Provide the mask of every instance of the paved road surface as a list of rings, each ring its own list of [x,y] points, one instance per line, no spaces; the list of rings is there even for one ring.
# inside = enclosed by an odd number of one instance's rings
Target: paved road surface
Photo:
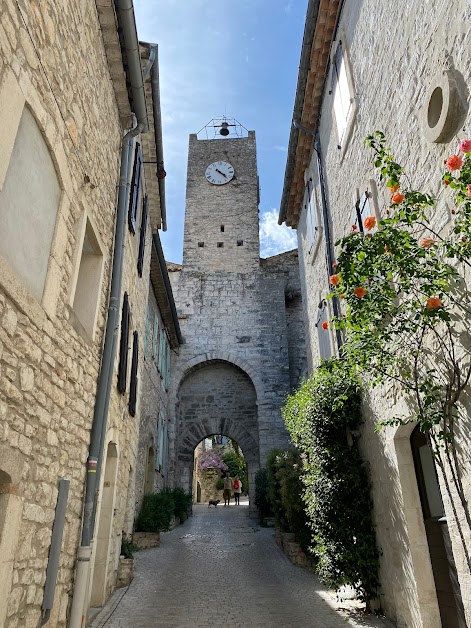
[[[337,628],[349,626],[384,627],[393,625],[380,619],[361,616],[350,602],[348,613],[336,611],[335,597],[322,586],[312,572],[292,565],[277,547],[273,539],[273,530],[260,527],[248,517],[248,505],[246,501],[239,506],[209,508],[204,505],[195,505],[193,517],[171,532],[162,534],[161,547],[135,553],[135,577],[129,588],[116,591],[109,602],[91,624],[93,628]]]

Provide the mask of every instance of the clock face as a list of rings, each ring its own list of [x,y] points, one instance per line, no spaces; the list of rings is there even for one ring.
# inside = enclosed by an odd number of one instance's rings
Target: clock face
[[[233,166],[229,163],[225,161],[219,161],[211,164],[207,167],[205,172],[205,176],[208,182],[215,185],[222,185],[231,181],[234,176],[234,170]]]

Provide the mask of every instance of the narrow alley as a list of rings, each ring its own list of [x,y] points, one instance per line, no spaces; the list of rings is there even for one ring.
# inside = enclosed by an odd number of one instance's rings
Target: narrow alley
[[[363,617],[353,602],[338,604],[334,595],[323,587],[313,573],[291,564],[274,543],[273,529],[261,527],[248,516],[248,499],[239,506],[208,508],[205,504],[193,506],[193,515],[185,524],[168,533],[162,534],[161,547],[135,553],[135,577],[128,588],[117,590],[103,609],[91,624],[92,628],[184,628],[189,627],[222,628],[269,628],[273,627],[312,628],[338,628],[345,626],[380,628],[392,627],[391,623],[379,618]]]

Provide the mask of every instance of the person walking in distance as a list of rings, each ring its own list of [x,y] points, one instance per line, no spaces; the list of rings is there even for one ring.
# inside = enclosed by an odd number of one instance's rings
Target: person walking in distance
[[[224,506],[229,506],[230,502],[231,495],[233,488],[233,482],[231,478],[230,477],[229,472],[226,472],[224,479],[224,485],[223,494],[224,502]]]
[[[240,497],[242,490],[242,484],[237,474],[236,475],[233,481],[233,486],[235,501],[235,505],[240,505]]]

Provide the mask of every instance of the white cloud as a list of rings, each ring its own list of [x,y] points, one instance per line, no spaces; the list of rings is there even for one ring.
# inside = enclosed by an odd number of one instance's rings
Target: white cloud
[[[288,148],[286,146],[276,145],[274,147],[273,145],[273,150],[281,151],[282,152],[287,152],[288,150]]]
[[[291,250],[297,247],[297,238],[296,231],[283,225],[278,225],[278,210],[274,208],[261,215],[259,228],[260,236],[261,258],[269,257],[287,251]]]

